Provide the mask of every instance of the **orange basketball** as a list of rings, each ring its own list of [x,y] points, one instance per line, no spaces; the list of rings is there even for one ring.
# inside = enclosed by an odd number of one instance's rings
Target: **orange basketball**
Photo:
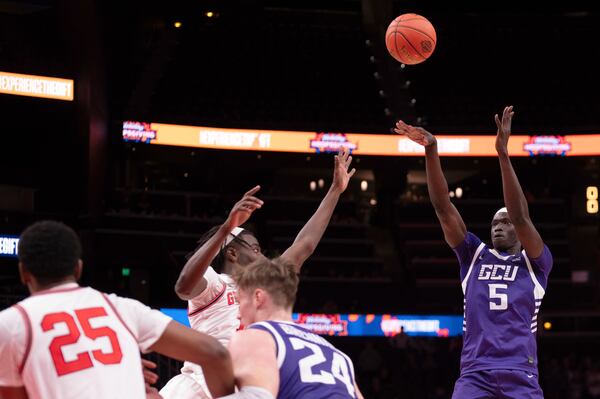
[[[436,45],[436,33],[432,24],[426,18],[416,14],[410,13],[399,16],[390,23],[386,33],[386,46],[389,52],[396,60],[405,64],[418,64],[430,57],[434,50]]]

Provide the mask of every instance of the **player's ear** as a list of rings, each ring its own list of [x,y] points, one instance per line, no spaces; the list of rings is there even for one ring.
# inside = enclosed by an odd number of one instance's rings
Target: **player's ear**
[[[236,249],[232,246],[230,246],[226,248],[225,255],[226,260],[232,263],[238,262],[237,261],[238,257],[238,253]]]
[[[81,259],[79,259],[76,266],[75,265],[74,274],[75,280],[78,281],[80,280],[82,273],[83,263]]]
[[[257,288],[254,292],[253,296],[253,300],[257,308],[262,306],[265,302],[265,294],[266,294],[263,289]]]

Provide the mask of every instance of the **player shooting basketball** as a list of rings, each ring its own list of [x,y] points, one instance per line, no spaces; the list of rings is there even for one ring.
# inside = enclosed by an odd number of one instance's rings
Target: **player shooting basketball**
[[[234,333],[241,326],[238,317],[237,287],[231,277],[235,271],[246,266],[257,259],[264,258],[258,240],[250,231],[239,227],[248,220],[254,211],[262,207],[263,201],[254,196],[260,187],[256,186],[245,194],[243,198],[234,205],[225,223],[212,229],[200,240],[199,247],[184,266],[175,288],[180,299],[188,300],[188,315],[192,328],[206,333],[216,338],[226,346]],[[282,254],[281,258],[297,267],[297,273],[308,257],[313,253],[329,222],[340,196],[346,189],[355,169],[349,170],[352,158],[348,150],[343,147],[335,158],[333,180],[330,188],[317,210],[298,234],[293,244]],[[160,393],[166,399],[211,398],[207,392],[202,369],[191,363],[186,363],[182,369],[182,373],[171,379]]]
[[[505,108],[501,119],[495,115],[497,128],[496,149],[500,163],[505,207],[497,211],[493,217],[491,225],[492,249],[472,233],[468,232],[461,216],[449,198],[448,186],[442,171],[435,137],[423,128],[410,126],[401,121],[397,122],[395,131],[425,147],[427,182],[430,198],[443,230],[446,241],[458,256],[464,299],[464,340],[461,361],[461,372],[454,389],[453,399],[476,398],[544,398],[538,380],[537,349],[536,345],[537,317],[553,262],[551,253],[531,221],[526,200],[510,160],[507,147],[510,135],[513,110],[511,106]]]

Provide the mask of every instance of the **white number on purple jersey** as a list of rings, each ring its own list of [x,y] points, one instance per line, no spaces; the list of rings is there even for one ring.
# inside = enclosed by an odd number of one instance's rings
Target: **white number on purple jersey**
[[[317,345],[292,336],[289,340],[294,350],[300,350],[306,348],[312,351],[312,354],[303,358],[299,361],[300,377],[301,381],[305,383],[320,383],[330,385],[334,385],[336,379],[342,382],[346,387],[350,395],[354,398],[355,394],[354,384],[350,375],[348,365],[343,357],[337,352],[333,352],[333,359],[331,365],[331,373],[323,370],[318,374],[313,373],[312,368],[317,365],[325,363],[326,359],[321,348]]]
[[[499,292],[500,289],[505,290],[509,289],[507,284],[489,284],[489,293],[490,303],[489,301],[490,310],[507,310],[508,306],[508,295],[503,292]],[[499,303],[496,301],[499,300]]]

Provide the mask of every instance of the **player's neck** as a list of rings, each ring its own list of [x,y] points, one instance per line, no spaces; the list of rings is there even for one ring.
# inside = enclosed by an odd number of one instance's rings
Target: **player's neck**
[[[507,253],[511,255],[515,255],[519,253],[521,248],[521,245],[519,244],[513,247],[500,249],[501,248],[494,248],[496,251],[501,252]]]
[[[28,287],[31,294],[43,291],[49,290],[58,286],[70,283],[78,283],[74,276],[69,276],[65,278],[58,281],[53,282],[45,284],[41,284],[36,281],[31,281],[28,283]]]
[[[293,321],[291,311],[284,309],[280,308],[276,308],[268,311],[264,311],[262,315],[259,315],[260,319],[265,320],[290,321],[289,322]]]

